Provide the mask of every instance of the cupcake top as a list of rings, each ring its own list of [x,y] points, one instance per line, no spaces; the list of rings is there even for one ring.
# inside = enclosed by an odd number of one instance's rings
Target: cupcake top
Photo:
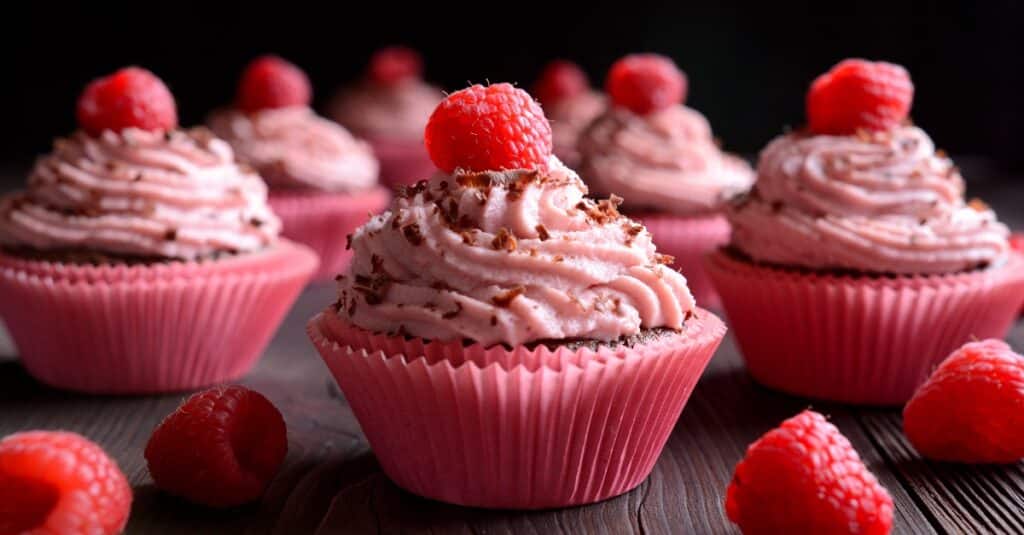
[[[358,326],[376,332],[397,333],[437,340],[469,340],[488,345],[502,343],[514,346],[538,341],[583,339],[609,341],[659,327],[679,329],[696,308],[683,276],[664,265],[672,260],[658,254],[645,227],[617,212],[618,198],[596,201],[586,198],[587,189],[578,176],[551,154],[551,131],[538,105],[526,93],[507,84],[472,87],[452,94],[435,111],[427,128],[426,141],[433,160],[444,172],[399,194],[388,211],[375,217],[350,238],[355,257],[347,273],[339,277],[338,315]]]
[[[311,93],[306,75],[297,67],[277,57],[265,56],[252,61],[244,72],[239,85],[237,107],[213,113],[208,121],[211,129],[231,144],[240,160],[256,168],[272,188],[305,188],[325,191],[342,192],[369,188],[377,183],[379,166],[368,144],[355,138],[341,126],[318,116],[308,106]]]
[[[604,194],[615,193],[626,198],[625,207],[634,210],[652,210],[682,215],[698,214],[721,210],[730,199],[747,191],[753,183],[754,175],[749,165],[741,158],[722,152],[713,137],[709,123],[701,113],[682,105],[686,86],[685,77],[670,59],[649,54],[638,54],[625,57],[614,65],[608,76],[607,89],[614,103],[582,133],[578,142],[583,176],[595,191]]]
[[[237,165],[230,147],[204,129],[177,131],[173,99],[160,80],[143,69],[128,68],[88,85],[79,102],[78,115],[82,130],[65,139],[57,139],[52,153],[39,159],[30,175],[27,189],[0,200],[0,245],[44,251],[92,251],[114,255],[189,260],[262,249],[276,242],[281,225],[266,203],[266,187],[256,172]]]
[[[997,221],[995,214],[980,201],[964,202],[964,182],[957,168],[920,128],[905,123],[914,89],[905,70],[893,64],[846,60],[814,82],[808,98],[809,131],[787,134],[772,141],[760,154],[757,185],[750,195],[732,208],[729,215],[733,228],[732,246],[755,261],[814,269],[843,269],[869,273],[922,274],[950,273],[1001,263],[1008,253],[1008,229]]]
[[[372,139],[396,139],[418,143],[422,141],[423,130],[431,113],[444,96],[440,89],[422,81],[422,61],[418,53],[405,47],[389,47],[378,51],[372,56],[364,79],[355,85],[341,90],[329,106],[329,115],[335,120],[360,135]]]
[[[577,145],[581,132],[607,108],[607,101],[600,92],[592,90],[585,74],[579,66],[566,60],[556,60],[549,63],[544,69],[534,87],[533,92],[544,107],[545,114],[551,122],[554,154],[569,166],[575,166],[581,163]]]

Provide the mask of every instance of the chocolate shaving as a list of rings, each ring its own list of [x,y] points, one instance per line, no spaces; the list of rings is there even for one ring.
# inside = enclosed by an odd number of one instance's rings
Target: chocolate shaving
[[[497,316],[493,315],[492,315],[490,319],[490,322],[491,326],[496,326],[498,321]]]
[[[455,304],[456,308],[453,310],[442,314],[442,319],[451,319],[455,317],[462,312],[462,307],[461,303],[456,301]]]
[[[351,250],[352,246],[353,234],[352,235],[351,233],[346,235],[346,243],[345,250]]]
[[[467,188],[484,189],[490,188],[492,184],[490,174],[486,173],[465,173],[457,175],[456,180],[459,185]]]
[[[776,200],[771,203],[771,209],[774,213],[778,213],[782,210],[783,206],[783,205],[782,201],[780,201]]]
[[[513,299],[525,293],[525,288],[522,286],[518,286],[514,288],[493,296],[491,300],[494,305],[503,308],[507,308]]]
[[[669,265],[673,264],[675,260],[674,256],[660,253],[655,253],[655,261],[659,264],[665,265]]]
[[[431,284],[431,288],[438,290],[451,291],[454,289],[443,281],[436,281]]]
[[[254,227],[259,228],[265,223],[260,219],[255,217],[250,219],[250,224]]]
[[[563,262],[564,260],[564,256],[562,255],[557,255],[553,257],[553,261],[556,262]]]
[[[371,254],[371,269],[374,274],[381,273],[383,270],[383,260],[379,256],[375,254]]]
[[[403,234],[410,243],[415,246],[421,245],[423,242],[423,237],[418,224],[416,223],[410,223],[402,228]]]
[[[491,244],[494,249],[499,250],[505,250],[509,252],[515,251],[518,245],[516,239],[508,229],[504,227],[502,227],[495,236]]]
[[[354,315],[356,308],[357,304],[357,300],[353,298],[350,302],[349,307],[348,305],[347,313],[350,317]]]
[[[352,289],[362,294],[367,304],[373,305],[380,304],[392,281],[386,273],[379,273],[371,277],[364,275],[356,275]]]
[[[541,241],[545,241],[549,239],[550,235],[546,227],[542,224],[538,224],[535,229],[538,234],[538,236]]]
[[[177,237],[177,229],[169,229],[165,232],[164,237],[165,241],[174,241]]]
[[[968,206],[978,212],[985,212],[990,210],[990,207],[985,202],[978,198],[973,198],[968,202]]]
[[[475,245],[475,236],[473,232],[467,231],[461,231],[460,235],[464,244],[471,245]]]

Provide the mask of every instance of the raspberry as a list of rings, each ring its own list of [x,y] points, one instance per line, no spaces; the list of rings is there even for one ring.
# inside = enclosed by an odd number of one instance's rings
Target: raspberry
[[[685,75],[670,58],[655,54],[632,54],[619,59],[610,69],[606,82],[606,90],[615,105],[626,108],[640,115],[645,115],[685,102],[687,87],[687,80]]]
[[[178,120],[175,101],[167,86],[150,71],[136,67],[126,67],[108,76],[94,80],[87,85],[78,99],[76,113],[79,126],[88,133],[95,136],[106,130],[117,132],[127,128],[136,128],[153,131],[165,131],[175,129]]]
[[[550,126],[540,106],[527,92],[506,83],[501,83],[488,86],[475,85],[451,94],[435,109],[428,122],[425,133],[426,147],[435,166],[449,173],[458,168],[477,172],[491,170],[530,169],[544,167],[552,152],[552,134]]]
[[[1002,340],[990,340],[968,343],[951,354],[919,389],[904,409],[904,430],[910,441],[922,456],[936,460],[975,463],[1012,463],[1024,458],[1024,357],[1016,353]]]
[[[805,410],[764,435],[749,447],[745,457],[737,466],[726,495],[726,513],[746,535],[782,533],[799,534],[887,534],[891,528],[894,505],[889,494],[867,469],[847,439],[819,413]]]
[[[311,100],[311,85],[305,73],[297,66],[277,56],[267,55],[258,58],[249,63],[243,73],[239,83],[237,101],[238,107],[247,112],[255,112],[259,110],[297,106],[307,106]]]
[[[0,441],[0,533],[116,534],[122,531],[128,518],[132,500],[132,491],[123,473],[98,445],[77,434],[57,431],[30,431],[10,435]]]
[[[870,130],[888,130],[901,124],[908,116],[912,101],[914,89],[908,73],[902,66],[883,62],[871,62],[859,59],[848,59],[839,63],[828,72],[814,80],[807,95],[806,111],[811,131],[818,134],[833,135],[854,135],[859,129]]]
[[[280,467],[287,452],[287,436],[285,423],[279,411],[262,395],[240,385],[215,388],[193,395],[155,429],[145,450],[149,471],[157,487],[196,503],[217,507],[226,507],[243,504],[259,498]]]
[[[371,56],[368,72],[370,79],[375,83],[386,86],[393,86],[410,79],[417,79],[421,76],[423,67],[421,57],[416,51],[406,47],[398,46],[391,46],[379,50]]]
[[[547,64],[533,88],[533,94],[546,106],[567,98],[581,94],[589,89],[589,82],[585,73],[579,66],[572,62],[564,60],[555,60]]]

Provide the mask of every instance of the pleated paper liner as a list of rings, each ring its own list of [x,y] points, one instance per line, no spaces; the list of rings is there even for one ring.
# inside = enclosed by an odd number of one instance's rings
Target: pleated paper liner
[[[726,332],[723,322],[702,309],[680,334],[672,333],[633,348],[567,349],[487,347],[382,336],[349,325],[329,310],[310,321],[309,334],[347,398],[384,471],[398,485],[414,494],[454,504],[489,508],[540,509],[591,503],[616,496],[637,487],[649,474],[697,381]]]
[[[1024,258],[1014,253],[1007,264],[989,269],[949,275],[885,277],[829,275],[760,266],[718,251],[708,259],[708,270],[722,299],[730,323],[752,376],[763,385],[796,395],[845,403],[883,406],[904,404],[938,363],[966,341],[1005,336],[1024,300]]]
[[[190,390],[235,379],[246,373],[254,364],[317,265],[316,255],[304,246],[283,242],[266,251],[206,262],[172,262],[151,265],[85,266],[26,260],[0,254],[0,311],[19,349],[20,358],[29,373],[42,382],[58,388],[101,394],[139,394]]]
[[[295,191],[270,191],[269,203],[274,212],[281,218],[283,226],[282,236],[311,248],[320,257],[320,267],[313,276],[314,281],[329,281],[345,270],[351,258],[351,251],[347,249],[347,236],[367,221],[371,215],[386,209],[390,201],[390,192],[381,186],[364,191],[341,193]]]
[[[428,179],[438,171],[430,158],[421,139],[407,140],[372,137],[368,139],[380,163],[380,170],[381,180],[386,186],[393,187],[414,184],[419,181]]]
[[[700,307],[721,309],[721,302],[706,271],[704,264],[704,257],[729,242],[731,228],[725,216],[720,214],[713,214],[698,216],[680,216],[668,214],[643,213],[634,215],[652,234],[659,252],[673,256],[675,260],[674,266],[687,278],[687,284]]]

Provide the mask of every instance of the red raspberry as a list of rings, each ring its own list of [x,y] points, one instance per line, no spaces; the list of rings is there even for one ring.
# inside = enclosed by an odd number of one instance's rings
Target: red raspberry
[[[1011,234],[1009,238],[1009,242],[1011,249],[1020,252],[1024,252],[1024,233],[1015,233],[1017,232]]]
[[[818,134],[835,135],[848,135],[856,133],[858,129],[871,130],[888,130],[901,124],[908,116],[912,101],[914,89],[908,73],[902,66],[883,62],[871,62],[859,59],[848,59],[839,63],[828,72],[814,80],[807,95],[806,111],[811,131]]]
[[[992,339],[967,344],[952,353],[917,391],[904,410],[904,430],[910,441],[922,456],[936,460],[975,463],[1013,463],[1024,458],[1024,357],[1016,353],[1003,341]]]
[[[391,46],[379,50],[371,56],[368,71],[369,78],[375,83],[386,86],[393,86],[410,79],[419,79],[422,74],[423,65],[421,57],[415,50],[401,46]]]
[[[726,514],[747,535],[783,533],[794,534],[887,534],[891,528],[894,505],[889,494],[868,470],[847,439],[819,413],[805,410],[764,435],[749,447],[745,457],[738,465],[727,491]]]
[[[79,126],[91,135],[98,135],[107,129],[117,132],[127,128],[136,128],[153,131],[165,131],[175,129],[178,120],[175,101],[167,86],[150,71],[136,67],[126,67],[108,76],[94,80],[87,85],[78,99],[76,113]]]
[[[533,88],[533,94],[546,106],[554,103],[586,92],[589,88],[589,82],[587,76],[579,66],[572,62],[564,60],[555,60],[547,64]]]
[[[451,94],[435,109],[426,127],[425,136],[426,147],[435,166],[450,173],[457,168],[475,171],[544,168],[552,152],[552,135],[550,125],[540,106],[527,92],[506,83],[500,83],[488,86],[475,85]]]
[[[627,108],[640,115],[646,115],[684,102],[687,90],[687,80],[685,75],[670,58],[655,54],[632,54],[619,59],[610,69],[606,82],[606,90],[615,105]]]
[[[229,507],[249,502],[259,498],[280,467],[287,452],[287,436],[285,423],[280,412],[262,395],[240,385],[215,388],[193,395],[155,429],[144,452],[150,473],[157,487],[196,503],[217,507]]]
[[[249,63],[243,73],[239,83],[237,101],[238,107],[247,112],[254,112],[258,110],[310,105],[312,91],[310,82],[305,73],[297,66],[277,56],[267,55],[258,58]]]
[[[132,499],[132,491],[123,473],[98,445],[77,434],[57,431],[30,431],[10,435],[0,441],[0,533],[113,534],[122,532],[129,515]]]

